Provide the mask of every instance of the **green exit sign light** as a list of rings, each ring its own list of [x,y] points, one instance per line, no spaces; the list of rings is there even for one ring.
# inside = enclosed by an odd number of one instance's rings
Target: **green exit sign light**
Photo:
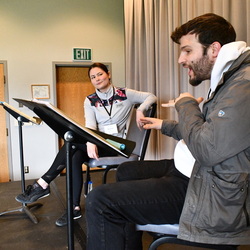
[[[92,50],[89,48],[73,48],[73,60],[78,61],[91,61],[92,59]]]

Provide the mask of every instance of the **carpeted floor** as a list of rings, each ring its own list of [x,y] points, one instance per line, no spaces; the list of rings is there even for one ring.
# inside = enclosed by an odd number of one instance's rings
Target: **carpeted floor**
[[[34,203],[42,205],[39,207],[30,208],[31,213],[37,218],[38,223],[36,224],[28,217],[21,204],[15,200],[15,196],[21,192],[21,181],[4,183],[0,183],[0,214],[2,214],[0,217],[0,250],[28,250],[37,249],[41,250],[46,249],[52,250],[55,249],[68,249],[68,240],[67,227],[60,228],[55,225],[55,221],[64,213],[66,202],[66,180],[65,176],[59,176],[51,184],[51,195]],[[78,220],[74,221],[74,249],[79,250],[81,249],[86,250],[86,229],[84,216],[83,217]],[[184,246],[171,245],[167,246],[160,246],[159,250],[167,249],[172,250],[188,250],[193,249],[198,250],[202,248],[196,248]],[[101,184],[101,180],[102,172],[96,171],[91,174],[94,187]],[[151,236],[144,232],[143,239],[144,250],[148,249],[151,240]],[[114,181],[114,176],[115,172],[112,170],[109,174],[109,182]],[[3,214],[2,213],[8,209],[12,210],[16,208],[20,209],[20,211]],[[81,200],[81,204],[83,215],[84,213],[84,195]],[[249,250],[250,246],[238,247],[238,250]],[[27,180],[25,185],[32,184],[34,180]]]

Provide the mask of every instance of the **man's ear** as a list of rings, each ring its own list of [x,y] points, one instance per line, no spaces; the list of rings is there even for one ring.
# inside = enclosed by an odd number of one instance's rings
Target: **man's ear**
[[[214,42],[211,44],[212,56],[216,58],[217,57],[220,50],[222,46],[221,45],[219,42]]]

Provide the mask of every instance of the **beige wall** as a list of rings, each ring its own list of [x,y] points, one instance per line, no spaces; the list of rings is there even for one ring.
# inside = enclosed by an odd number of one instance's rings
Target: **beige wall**
[[[0,48],[0,60],[7,60],[7,75],[9,95],[9,103],[18,109],[18,104],[11,98],[18,98],[31,99],[31,84],[39,84],[43,83],[50,84],[51,96],[50,102],[54,103],[53,82],[53,62],[72,62],[72,48],[77,47],[92,48],[93,54],[93,61],[112,62],[112,75],[113,83],[120,86],[125,86],[124,39],[123,6],[123,0],[45,0],[41,1],[33,0],[0,0],[0,25],[1,29]],[[23,126],[24,148],[24,157],[25,165],[30,166],[30,173],[26,175],[26,179],[33,179],[38,177],[47,170],[55,156],[57,148],[57,139],[53,131],[44,124],[40,126]],[[19,155],[18,140],[18,131],[14,119],[10,117],[11,135],[11,163],[10,169],[13,173],[12,180],[16,180],[20,179]],[[22,111],[32,115],[34,114],[24,107]]]

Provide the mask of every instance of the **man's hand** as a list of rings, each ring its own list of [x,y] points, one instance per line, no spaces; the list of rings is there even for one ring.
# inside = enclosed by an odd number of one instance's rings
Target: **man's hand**
[[[98,149],[96,145],[92,143],[88,142],[86,143],[87,147],[87,153],[89,158],[93,158],[97,160],[98,160],[99,156],[98,153]]]
[[[155,118],[143,117],[145,118],[141,118],[140,121],[143,125],[142,127],[145,129],[155,129],[159,130],[161,129],[163,120]]]
[[[162,103],[162,107],[175,107],[175,103],[181,99],[185,97],[189,97],[196,100],[198,103],[199,105],[203,100],[203,98],[201,97],[197,98],[197,99],[190,94],[191,93],[185,92],[187,93],[181,93],[179,97],[173,100],[170,100],[169,103],[163,104]]]
[[[198,103],[199,105],[203,100],[203,98],[201,97],[197,98],[197,99],[190,94],[191,93],[185,92],[187,93],[181,93],[179,97],[175,99],[175,103],[176,102],[185,97],[189,97],[195,99]]]

